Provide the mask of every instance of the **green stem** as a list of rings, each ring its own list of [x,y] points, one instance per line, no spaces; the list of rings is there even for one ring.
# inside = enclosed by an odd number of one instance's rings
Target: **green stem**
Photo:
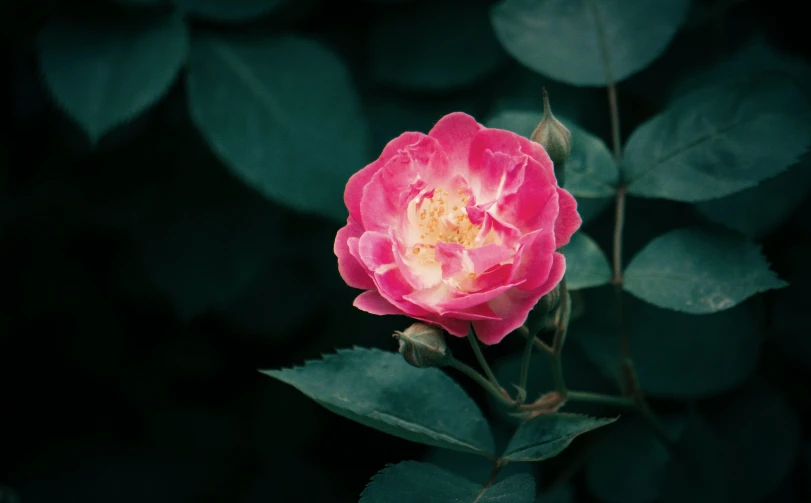
[[[515,403],[503,393],[500,387],[494,385],[483,376],[469,366],[452,357],[448,364],[449,366],[458,370],[475,381],[502,404],[508,407],[514,407]]]
[[[528,376],[534,342],[534,337],[526,337],[526,341],[522,361],[519,380],[519,396],[517,400],[518,403],[522,403],[526,397],[526,393]]]
[[[571,311],[571,300],[568,292],[565,275],[561,280],[560,285],[560,302],[557,310],[555,322],[555,333],[552,348],[554,356],[559,359],[561,353],[566,339]]]
[[[539,350],[546,353],[551,354],[553,352],[552,348],[544,342],[538,337],[534,337],[529,333],[529,329],[524,326],[520,326],[517,330],[524,338],[532,339],[534,346]]]
[[[497,379],[491,369],[482,352],[472,326],[468,334],[468,339],[479,364],[482,368],[490,382],[494,386],[498,389],[501,389]]]
[[[550,355],[550,367],[556,391],[562,396],[566,396],[568,392],[563,373],[561,359],[559,355]]]

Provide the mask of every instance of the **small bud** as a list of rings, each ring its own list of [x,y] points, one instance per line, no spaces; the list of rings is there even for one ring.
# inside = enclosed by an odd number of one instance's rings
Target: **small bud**
[[[547,93],[544,88],[543,96],[544,115],[541,121],[532,134],[530,139],[542,145],[549,155],[555,166],[555,170],[559,186],[563,186],[563,164],[569,158],[572,148],[571,132],[559,121],[552,114]]]
[[[399,345],[398,351],[410,365],[418,368],[435,367],[441,367],[450,363],[451,355],[446,345],[443,332],[440,328],[422,323],[414,323],[403,332],[395,331],[393,336],[398,339]]]

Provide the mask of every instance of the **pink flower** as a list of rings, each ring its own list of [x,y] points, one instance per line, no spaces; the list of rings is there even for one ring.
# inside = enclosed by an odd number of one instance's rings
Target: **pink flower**
[[[557,186],[552,162],[542,146],[509,131],[485,128],[465,113],[453,113],[443,117],[427,135],[408,131],[387,144],[379,158],[351,177],[343,194],[349,213],[346,226],[338,231],[334,246],[341,276],[350,286],[366,290],[355,299],[354,306],[376,315],[400,314],[441,326],[454,336],[466,336],[471,322],[481,342],[493,345],[524,323],[531,308],[558,284],[565,272],[565,259],[557,250],[568,242],[581,223],[573,196]]]

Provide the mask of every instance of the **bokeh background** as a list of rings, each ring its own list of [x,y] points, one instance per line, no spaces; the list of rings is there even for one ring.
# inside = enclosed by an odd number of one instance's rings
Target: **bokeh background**
[[[30,0],[0,4],[0,55],[3,71],[0,147],[0,285],[5,292],[0,309],[0,502],[355,502],[371,476],[388,464],[407,459],[429,460],[481,482],[487,478],[488,463],[398,440],[330,413],[294,390],[255,371],[288,366],[352,344],[394,350],[391,333],[410,324],[406,318],[371,316],[351,307],[355,292],[341,281],[332,250],[334,235],[345,217],[340,199],[347,176],[375,158],[387,141],[407,129],[427,132],[443,114],[461,109],[484,122],[506,108],[541,113],[541,86],[547,86],[556,113],[610,142],[605,88],[573,87],[525,69],[502,49],[490,25],[488,0],[239,0]],[[715,334],[735,339],[737,321],[685,326],[664,310],[639,312],[637,320],[681,326],[691,346],[658,351],[655,339],[649,346],[656,366],[673,368],[652,404],[678,421],[685,410],[700,408],[726,438],[725,474],[738,501],[798,502],[811,500],[810,288],[811,206],[807,200],[811,166],[806,159],[765,185],[765,190],[701,207],[655,200],[629,199],[625,257],[629,257],[660,232],[710,218],[754,237],[790,288],[756,297],[736,310],[756,320],[755,343],[713,347]],[[778,51],[802,65],[808,64],[807,23],[795,1],[696,0],[681,31],[657,62],[618,85],[623,135],[660,110],[679,86],[749,49]],[[535,472],[548,501],[648,502],[658,500],[663,452],[633,417],[610,432],[586,435],[560,456],[540,465],[512,467]],[[61,92],[80,100],[104,90],[94,75],[109,68],[77,65],[66,56],[73,45],[132,59],[134,71],[108,86],[137,85],[140,72],[159,74],[143,53],[171,55],[176,45],[118,45],[129,28],[156,21],[185,24],[191,49],[163,90],[142,89],[150,105],[125,120],[114,117],[115,99],[89,117],[96,129],[82,127],[58,96]],[[239,120],[254,112],[224,78],[230,60],[216,40],[229,40],[279,92],[266,98],[282,107],[277,123],[256,131]],[[727,382],[692,393],[667,392],[695,363],[683,355],[701,359],[704,344],[746,367]],[[617,392],[609,376],[596,371],[595,357],[580,346],[575,324],[567,352],[567,374],[577,387]],[[614,220],[609,206],[596,205],[583,228],[607,250]],[[602,292],[587,290],[575,295],[577,316],[588,319]],[[479,391],[460,379],[494,419],[503,441],[511,428]],[[509,339],[485,354],[507,365],[522,343]],[[452,345],[460,359],[472,360],[465,340]],[[262,169],[275,169],[275,176],[261,180]]]

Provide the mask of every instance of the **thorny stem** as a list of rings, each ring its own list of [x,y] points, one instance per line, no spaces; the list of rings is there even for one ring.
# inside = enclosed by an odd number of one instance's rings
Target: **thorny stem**
[[[475,333],[472,327],[468,333],[468,339],[479,364],[482,368],[491,384],[498,389],[501,389],[497,379],[491,369],[482,352],[478,342],[475,336]]]
[[[483,376],[469,366],[452,357],[448,364],[449,366],[458,370],[474,380],[496,399],[506,406],[512,408],[516,404],[504,393],[503,393],[500,387],[494,385]]]

